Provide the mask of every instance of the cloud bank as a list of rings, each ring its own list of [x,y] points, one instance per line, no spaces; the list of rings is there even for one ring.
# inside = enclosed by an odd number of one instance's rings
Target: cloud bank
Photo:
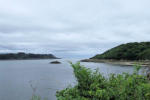
[[[131,42],[150,41],[150,11],[149,13],[150,5],[150,0],[88,0],[12,0],[0,0],[0,53],[13,52],[19,52],[44,53],[52,53],[60,57],[90,57],[98,53],[101,53],[110,48],[123,43]]]

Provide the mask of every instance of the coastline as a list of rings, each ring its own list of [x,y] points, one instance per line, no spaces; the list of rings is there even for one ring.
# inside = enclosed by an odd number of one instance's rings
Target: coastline
[[[141,65],[143,67],[150,67],[150,60],[133,60],[135,61],[127,60],[118,60],[108,59],[110,60],[106,59],[84,59],[80,61],[83,62],[91,62],[100,63],[104,63],[118,65],[129,66],[133,66],[137,64]]]
[[[28,58],[26,59],[0,59],[0,61],[5,61],[10,60],[14,61],[12,60],[42,60],[51,59],[49,60],[58,59],[62,59],[60,58]]]

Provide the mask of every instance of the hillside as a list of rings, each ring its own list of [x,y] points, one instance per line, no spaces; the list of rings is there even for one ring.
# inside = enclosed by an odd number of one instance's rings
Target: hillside
[[[27,54],[22,52],[18,53],[12,53],[4,54],[0,54],[0,60],[7,60],[20,59],[56,59],[58,58],[51,54],[30,54],[32,53]]]
[[[143,42],[137,43],[139,42],[135,42],[133,43],[129,43],[120,45],[111,49],[107,51],[102,54],[99,54],[91,58],[92,59],[107,59],[122,60],[150,60],[150,42]]]

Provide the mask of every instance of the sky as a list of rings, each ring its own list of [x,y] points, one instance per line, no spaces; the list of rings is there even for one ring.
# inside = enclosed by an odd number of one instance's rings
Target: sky
[[[65,58],[78,57],[88,58],[100,53],[102,53],[107,50],[123,43],[133,42],[150,41],[150,0],[0,0],[0,53],[14,53],[18,52],[37,53],[51,53],[59,57]]]

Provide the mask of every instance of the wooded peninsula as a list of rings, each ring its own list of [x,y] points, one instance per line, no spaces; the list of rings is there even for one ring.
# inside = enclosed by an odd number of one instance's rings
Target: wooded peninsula
[[[18,53],[10,53],[4,54],[0,54],[0,60],[17,60],[30,59],[57,59],[57,57],[56,57],[52,54],[36,54],[28,53],[20,52]]]
[[[132,43],[122,44],[118,46],[108,50],[105,52],[101,54],[97,54],[97,55],[89,59],[82,60],[82,61],[87,62],[101,62],[113,64],[128,65],[134,65],[136,62],[141,64],[143,66],[149,66],[150,64],[150,42],[134,42]]]

